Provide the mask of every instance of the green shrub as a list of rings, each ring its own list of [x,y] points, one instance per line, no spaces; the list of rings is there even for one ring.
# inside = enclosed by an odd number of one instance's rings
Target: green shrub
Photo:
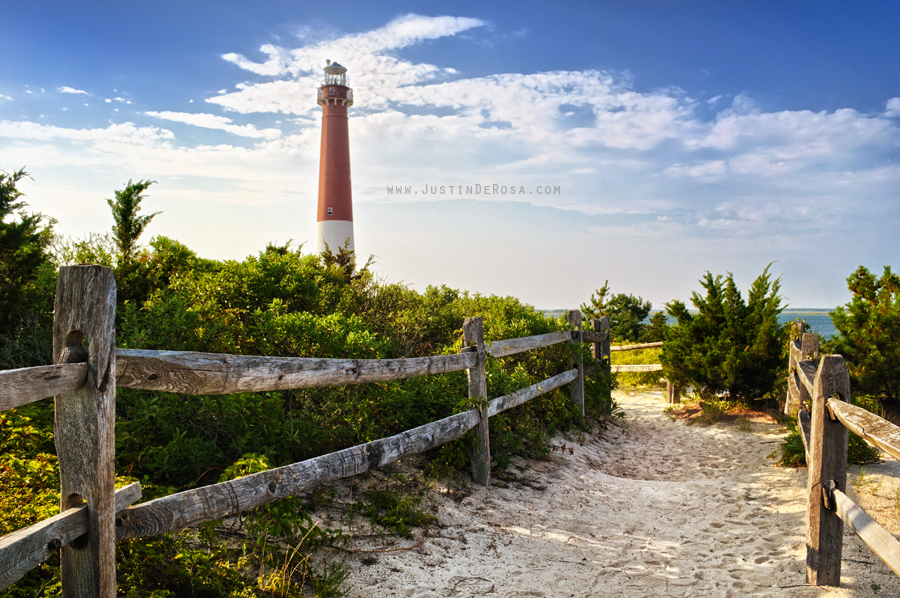
[[[667,303],[667,312],[677,319],[677,325],[670,328],[660,357],[664,377],[683,388],[691,384],[706,398],[713,398],[720,393],[727,393],[729,400],[746,402],[764,399],[772,395],[786,377],[786,328],[778,323],[778,315],[782,310],[779,280],[771,281],[768,266],[752,284],[745,303],[731,275],[715,277],[708,272],[700,282],[706,292],[705,298],[696,292],[692,293],[692,303],[699,313],[692,315],[681,301]]]
[[[262,355],[378,359],[454,353],[462,349],[461,326],[466,316],[482,316],[487,341],[568,330],[565,319],[551,318],[513,298],[471,294],[445,287],[431,287],[420,293],[400,285],[380,283],[366,267],[354,271],[340,254],[330,260],[275,245],[242,261],[204,260],[176,241],[157,236],[146,249],[132,247],[129,260],[122,260],[109,240],[70,241],[56,252],[60,262],[97,255],[114,265],[120,290],[117,312],[117,347]],[[145,499],[308,459],[404,431],[470,408],[464,371],[394,382],[278,392],[196,396],[130,389],[117,389],[116,471],[141,480]],[[300,499],[285,499],[243,515],[243,530],[253,541],[222,543],[214,521],[197,530],[119,544],[120,591],[126,596],[254,596],[265,592],[295,596],[310,589],[320,595],[336,595],[346,570],[339,562],[314,571],[308,556],[324,543],[342,541],[334,532],[316,527]],[[52,403],[48,401],[1,415],[3,456],[13,491],[1,494],[0,527],[12,531],[55,512],[58,488],[52,433]],[[584,425],[566,386],[491,419],[493,469],[504,469],[512,456],[547,457],[547,438],[560,431]],[[507,394],[572,368],[573,356],[569,342],[486,362],[489,398]],[[372,495],[363,501],[378,523],[401,533],[422,522],[416,497]],[[50,561],[0,596],[46,595],[58,590],[58,565]],[[608,374],[596,373],[585,384],[586,412],[593,417],[606,413],[614,381]],[[468,469],[469,437],[430,451],[437,470]],[[594,364],[586,345],[573,359]],[[52,319],[52,292],[44,307],[43,319]]]
[[[870,395],[885,404],[900,406],[900,279],[887,265],[880,279],[872,274],[862,266],[847,279],[851,297],[850,302],[829,314],[840,335],[824,346],[825,350],[842,354],[848,362],[854,392]]]

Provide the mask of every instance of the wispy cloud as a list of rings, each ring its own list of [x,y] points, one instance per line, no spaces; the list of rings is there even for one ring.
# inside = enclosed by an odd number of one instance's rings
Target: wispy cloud
[[[900,97],[891,98],[887,103],[885,115],[889,117],[900,117]]]
[[[272,139],[278,138],[282,132],[278,129],[271,128],[259,130],[253,124],[243,125],[237,125],[229,118],[211,114],[170,112],[169,111],[157,112],[149,111],[144,114],[153,117],[183,123],[199,127],[222,130],[236,135],[253,138]]]
[[[72,94],[76,94],[91,95],[87,91],[81,90],[66,86],[62,87],[58,88],[58,92],[63,93]]]

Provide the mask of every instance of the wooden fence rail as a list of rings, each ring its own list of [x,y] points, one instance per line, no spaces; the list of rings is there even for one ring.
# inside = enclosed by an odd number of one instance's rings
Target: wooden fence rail
[[[73,266],[60,268],[55,307],[53,365],[0,372],[0,410],[7,410],[55,395],[55,431],[61,483],[60,514],[0,538],[0,590],[9,586],[60,549],[64,598],[115,597],[115,542],[171,532],[188,526],[233,515],[413,455],[457,439],[474,428],[477,442],[472,456],[474,480],[490,486],[489,418],[568,384],[571,397],[584,417],[584,371],[579,344],[589,341],[602,370],[609,371],[609,319],[592,320],[592,330],[582,330],[580,310],[569,311],[571,330],[485,343],[481,318],[467,318],[463,326],[465,346],[460,354],[385,360],[286,358],[115,348],[114,327],[116,292],[111,270],[97,266]],[[473,409],[388,437],[297,463],[132,505],[142,496],[138,482],[114,491],[113,451],[115,387],[194,394],[222,394],[325,387],[403,379],[466,370]],[[489,401],[485,379],[485,356],[499,358],[564,342],[571,344],[573,367],[546,380]]]
[[[610,366],[612,372],[619,373],[645,373],[663,371],[662,364],[617,364]],[[609,348],[611,352],[629,351],[660,347],[664,346],[664,342],[653,342],[648,343],[614,346]],[[681,389],[676,386],[670,381],[666,379],[666,402],[671,405],[678,404],[680,401]]]
[[[836,355],[821,355],[817,365],[814,360],[818,355],[818,338],[811,334],[804,334],[790,345],[788,383],[789,389],[784,411],[797,414],[800,434],[805,446],[808,467],[807,532],[807,582],[813,585],[840,586],[843,523],[847,524],[894,572],[900,575],[900,543],[845,494],[848,445],[848,431],[852,431],[888,454],[900,459],[900,428],[869,412],[851,404],[849,371],[843,357]]]

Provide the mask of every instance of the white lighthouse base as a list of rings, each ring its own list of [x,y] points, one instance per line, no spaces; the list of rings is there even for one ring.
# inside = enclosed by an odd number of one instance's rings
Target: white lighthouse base
[[[329,249],[335,254],[349,241],[348,250],[355,250],[353,228],[353,221],[329,220],[317,222],[316,241],[316,253],[320,253],[326,250],[326,242]]]

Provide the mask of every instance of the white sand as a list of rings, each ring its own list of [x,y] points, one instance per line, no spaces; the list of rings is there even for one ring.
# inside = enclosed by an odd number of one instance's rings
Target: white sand
[[[348,598],[509,596],[560,597],[619,596],[627,597],[762,596],[900,596],[899,579],[850,532],[845,532],[842,588],[814,588],[805,585],[804,521],[806,469],[781,469],[765,457],[776,448],[785,429],[773,424],[755,424],[749,433],[733,425],[691,426],[663,415],[663,393],[618,393],[616,397],[628,416],[603,431],[586,437],[583,446],[560,438],[553,441],[567,450],[553,452],[550,461],[516,461],[509,471],[518,479],[504,488],[478,489],[459,503],[438,499],[439,525],[391,546],[378,539],[353,543],[356,548],[373,550],[422,545],[409,551],[355,553],[349,559]]]

